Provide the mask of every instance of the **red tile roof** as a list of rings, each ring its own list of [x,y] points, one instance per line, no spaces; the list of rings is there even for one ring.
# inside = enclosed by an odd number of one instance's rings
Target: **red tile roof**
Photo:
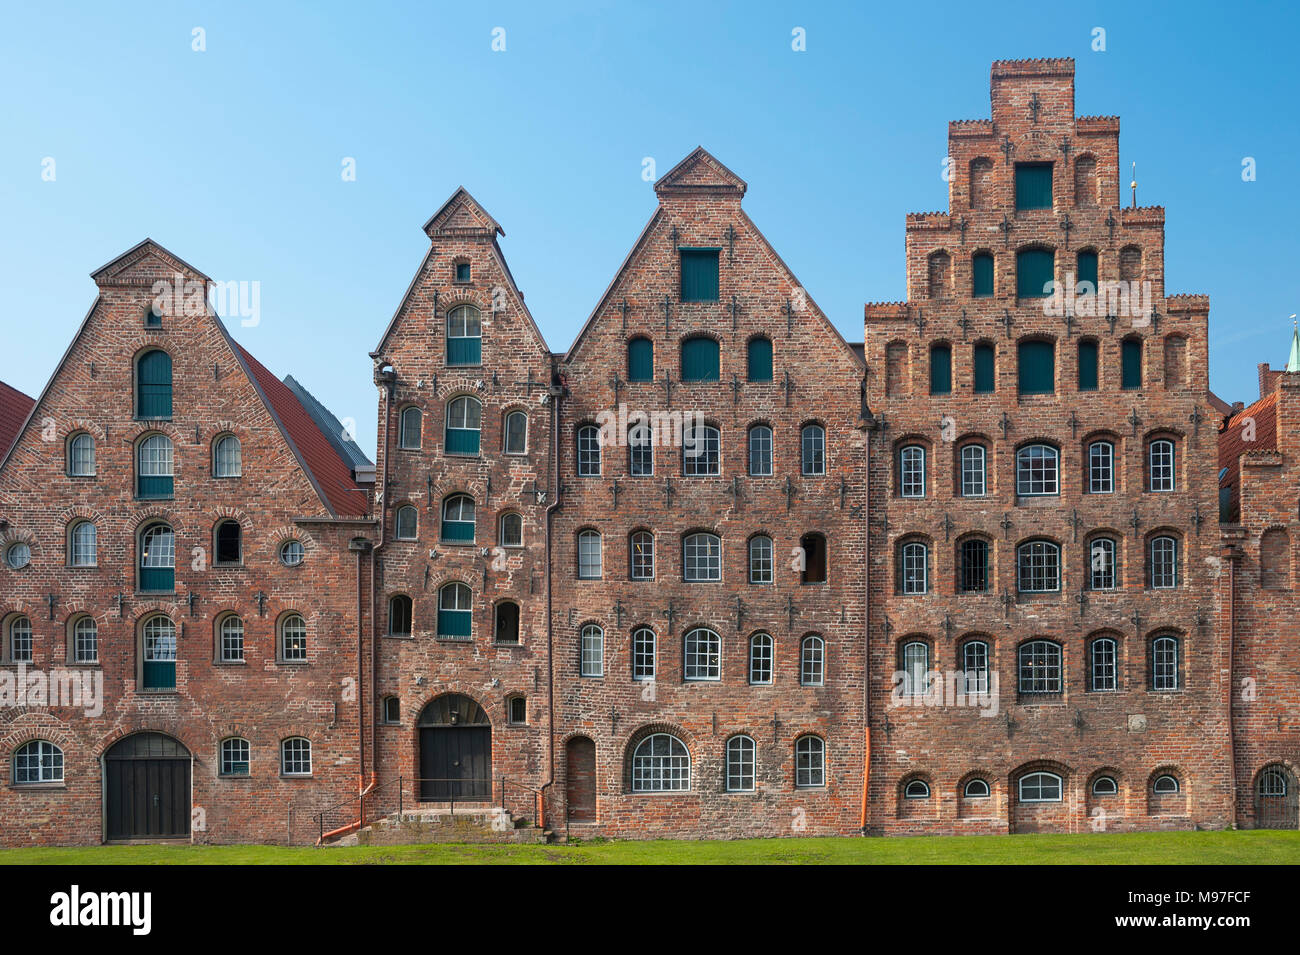
[[[1238,521],[1240,517],[1240,497],[1239,458],[1247,451],[1277,450],[1277,408],[1278,392],[1274,391],[1231,417],[1219,434],[1219,463],[1222,474],[1220,481],[1220,520],[1229,523]],[[1247,440],[1246,418],[1254,419],[1253,440]]]
[[[368,510],[368,494],[354,481],[351,466],[343,460],[311,416],[288,387],[238,344],[234,344],[284,432],[335,515],[345,517],[363,516]]]
[[[35,403],[34,399],[0,381],[0,460],[3,460],[18,436],[19,431],[29,415]]]

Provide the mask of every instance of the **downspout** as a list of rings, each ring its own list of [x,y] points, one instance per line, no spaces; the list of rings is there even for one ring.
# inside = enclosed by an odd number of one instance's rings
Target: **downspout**
[[[391,414],[391,405],[396,376],[390,365],[390,371],[384,377],[384,388],[382,394],[384,416],[382,437],[383,461],[378,500],[378,537],[371,551],[369,570],[371,669],[371,701],[378,698],[377,648],[378,644],[376,578],[376,564],[379,551],[386,541],[386,510],[388,503],[387,493],[389,473],[389,449]],[[377,741],[372,754],[369,785],[362,790],[362,804],[364,807],[364,796],[378,786]],[[366,712],[362,687],[364,683],[363,678],[358,688],[359,704],[363,720]],[[360,669],[362,654],[358,653],[358,664]],[[364,764],[361,779],[364,785]]]
[[[1228,617],[1227,635],[1228,645],[1227,666],[1228,670],[1227,691],[1227,710],[1228,752],[1230,772],[1229,787],[1230,824],[1234,827],[1238,825],[1237,770],[1235,755],[1235,731],[1233,709],[1233,701],[1235,682],[1234,657],[1235,639],[1235,608],[1236,586],[1235,571],[1238,553],[1234,545],[1228,552]]]
[[[552,490],[552,499],[545,512],[545,546],[547,661],[548,749],[548,776],[540,791],[539,826],[544,828],[544,815],[545,797],[555,780],[555,756],[554,645],[552,566],[552,517],[560,502],[559,483],[559,406],[564,394],[563,386],[553,387],[547,391],[551,396],[551,422],[552,444],[551,450]]]
[[[875,421],[869,418],[865,430],[863,486],[864,490],[863,523],[864,545],[864,686],[863,694],[864,728],[863,778],[860,813],[860,835],[867,835],[871,748],[871,684],[872,680],[870,622],[870,474],[871,440],[875,427]]]

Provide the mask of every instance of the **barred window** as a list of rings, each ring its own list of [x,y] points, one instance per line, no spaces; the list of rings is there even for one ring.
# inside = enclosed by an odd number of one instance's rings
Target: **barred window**
[[[601,537],[598,531],[592,530],[586,530],[579,533],[578,538],[578,579],[599,579],[602,573]]]
[[[1155,638],[1151,644],[1151,689],[1157,691],[1171,691],[1180,689],[1180,648],[1178,639],[1170,635],[1163,635]]]
[[[960,455],[961,482],[960,487],[960,495],[966,497],[983,497],[986,493],[987,482],[986,475],[986,449],[980,444],[970,444],[961,448]]]
[[[307,660],[307,629],[305,621],[301,615],[293,613],[286,616],[281,623],[281,659],[285,662],[303,662]]]
[[[1272,766],[1265,769],[1260,775],[1257,786],[1258,795],[1265,798],[1282,798],[1287,796],[1289,791],[1289,780],[1287,771],[1277,766]]]
[[[900,496],[908,498],[924,498],[926,491],[926,452],[924,447],[917,445],[903,447],[899,454],[899,480]]]
[[[1108,441],[1095,441],[1088,446],[1088,492],[1094,494],[1114,492],[1114,446]]]
[[[653,580],[655,575],[654,556],[654,535],[648,531],[639,531],[633,533],[630,538],[630,577],[634,580]]]
[[[1062,654],[1060,645],[1047,640],[1034,640],[1021,645],[1018,652],[1018,692],[1025,695],[1044,694],[1060,694],[1063,689]]]
[[[804,427],[801,433],[801,473],[806,476],[817,476],[826,474],[825,451],[825,429],[819,425],[811,424]]]
[[[640,742],[634,751],[632,763],[632,788],[634,792],[690,791],[691,781],[690,755],[680,740],[670,734],[658,733],[650,736]]]
[[[743,735],[733,737],[728,740],[726,750],[726,789],[731,792],[752,792],[755,788],[756,744],[752,738]]]
[[[640,423],[630,426],[628,433],[629,463],[629,472],[631,476],[652,476],[654,472],[653,437],[652,430],[648,424]]]
[[[689,428],[684,428],[682,453],[684,476],[715,476],[720,474],[720,432],[718,428],[705,424],[696,424]]]
[[[773,683],[773,659],[774,645],[773,638],[764,632],[753,636],[750,641],[749,670],[749,683],[757,685],[764,685]]]
[[[43,740],[33,740],[21,746],[13,753],[13,780],[15,784],[34,784],[63,782],[64,778],[64,755],[62,750],[54,744]]]
[[[1116,589],[1116,542],[1109,538],[1097,538],[1090,543],[1090,589],[1097,591]]]
[[[230,614],[222,618],[218,627],[219,647],[219,653],[218,658],[220,662],[242,662],[244,658],[244,642],[245,634],[243,621],[238,615]]]
[[[1054,543],[1047,541],[1030,541],[1019,546],[1017,550],[1018,580],[1018,589],[1024,593],[1060,591],[1060,547]]]
[[[968,640],[962,647],[962,660],[965,689],[965,693],[987,693],[989,689],[989,644],[982,640]]]
[[[901,592],[906,595],[916,595],[925,594],[928,589],[928,548],[926,544],[914,541],[903,544],[900,549],[900,574]]]
[[[686,634],[684,654],[684,676],[687,681],[715,681],[720,679],[721,659],[721,642],[718,634],[706,628],[694,628]]]
[[[748,440],[749,462],[749,475],[754,476],[771,476],[773,472],[773,436],[771,428],[765,425],[756,425],[749,430]]]
[[[1162,439],[1151,442],[1149,449],[1149,489],[1153,492],[1171,492],[1175,490],[1175,447],[1173,441]]]
[[[1150,587],[1157,589],[1169,589],[1176,588],[1178,584],[1178,541],[1170,536],[1158,536],[1151,539],[1149,546]]]
[[[1022,496],[1034,496],[1055,495],[1059,493],[1059,457],[1057,449],[1048,445],[1037,444],[1024,447],[1017,452],[1017,495]]]
[[[603,677],[604,637],[602,628],[594,624],[588,624],[582,628],[580,636],[580,675],[584,677]]]
[[[1090,690],[1096,692],[1108,692],[1118,689],[1117,672],[1117,643],[1113,638],[1102,637],[1093,640],[1089,647]]]
[[[987,542],[978,538],[963,540],[959,546],[959,591],[963,593],[980,593],[987,592],[989,588],[989,546]]]
[[[796,787],[801,788],[823,787],[826,783],[825,742],[819,737],[810,735],[801,737],[795,743],[796,769]]]
[[[684,579],[689,582],[721,581],[721,539],[712,533],[698,533],[687,536],[684,541]]]
[[[802,686],[819,686],[824,685],[825,669],[825,645],[823,639],[817,636],[809,636],[804,638],[801,644],[801,657],[800,680]]]
[[[285,739],[281,745],[281,770],[284,775],[310,775],[312,771],[311,752],[311,744],[309,740],[300,737]]]
[[[902,691],[905,696],[923,696],[927,690],[929,677],[929,646],[921,641],[909,641],[900,648],[900,669],[903,675]]]
[[[774,580],[774,570],[773,547],[771,539],[764,535],[756,535],[750,539],[748,547],[749,557],[749,583],[754,584],[771,584]]]
[[[1026,803],[1037,802],[1058,802],[1062,800],[1062,778],[1056,774],[1045,772],[1037,772],[1024,775],[1019,782],[1019,800]]]
[[[635,630],[632,635],[632,679],[637,680],[647,680],[654,679],[656,675],[656,636],[653,630],[646,627],[642,627]]]
[[[585,425],[579,428],[577,435],[577,472],[579,476],[601,476],[601,449],[599,429],[593,425]]]
[[[69,562],[72,567],[91,567],[97,564],[97,529],[95,524],[85,519],[73,525],[70,534]]]
[[[97,623],[95,619],[88,616],[83,616],[74,622],[73,633],[73,662],[80,664],[98,662],[98,638]]]
[[[231,738],[222,741],[220,756],[220,776],[247,776],[250,772],[250,745],[247,740],[240,738]]]

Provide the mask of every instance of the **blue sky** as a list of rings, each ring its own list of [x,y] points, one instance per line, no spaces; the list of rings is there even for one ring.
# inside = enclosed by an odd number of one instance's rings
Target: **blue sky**
[[[1077,113],[1121,115],[1121,161],[1138,163],[1139,203],[1167,207],[1166,289],[1211,295],[1211,386],[1228,400],[1256,397],[1256,363],[1286,361],[1292,312],[1300,311],[1300,140],[1293,44],[1300,14],[1281,5],[985,3],[827,4],[694,2],[459,4],[317,3],[11,4],[0,40],[0,219],[0,380],[37,395],[95,295],[88,273],[149,235],[215,279],[260,282],[261,324],[231,323],[234,336],[277,374],[293,373],[342,418],[356,419],[358,443],[373,451],[375,402],[368,357],[428,246],[419,227],[459,184],[465,185],[506,228],[502,248],[552,349],[566,349],[655,206],[641,161],[653,156],[660,174],[701,143],[750,184],[745,208],[846,337],[862,340],[862,303],[904,297],[904,214],[946,207],[941,171],[948,120],[988,117],[988,66],[999,58],[1073,56],[1077,63]],[[1256,160],[1257,180],[1242,182],[1242,158]],[[1106,29],[1106,51],[1091,50],[1094,26]],[[791,50],[793,28],[806,30],[806,52]],[[343,157],[356,159],[356,181],[341,179]],[[194,28],[205,31],[206,51],[192,50]],[[41,179],[45,157],[54,158],[55,181]],[[505,51],[491,49],[496,27],[505,29]]]

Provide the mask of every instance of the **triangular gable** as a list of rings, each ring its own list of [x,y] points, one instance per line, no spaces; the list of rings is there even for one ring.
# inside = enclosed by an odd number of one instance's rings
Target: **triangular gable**
[[[141,284],[141,280],[134,278],[142,262],[152,257],[162,262],[169,271],[188,273],[193,277],[207,283],[210,278],[150,238],[147,238],[91,273],[92,278],[100,287]],[[150,276],[142,282],[149,284],[157,277],[155,270],[146,270]]]
[[[657,194],[676,192],[699,193],[727,193],[743,196],[747,189],[747,184],[700,145],[658,180],[654,187]]]
[[[460,185],[452,195],[425,224],[423,229],[431,238],[435,235],[451,235],[492,239],[496,235],[505,236],[504,230],[468,192],[464,187]]]

